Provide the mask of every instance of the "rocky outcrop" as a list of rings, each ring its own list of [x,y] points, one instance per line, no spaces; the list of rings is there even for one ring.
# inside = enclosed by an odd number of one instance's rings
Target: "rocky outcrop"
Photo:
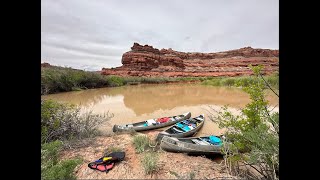
[[[160,50],[148,45],[143,46],[135,42],[132,48],[131,46],[131,51],[124,53],[122,57],[122,66],[120,67],[110,69],[108,68],[103,68],[100,74],[107,75],[134,76],[165,76],[169,77],[188,76],[198,77],[203,76],[232,76],[249,75],[253,73],[248,66],[251,65],[264,65],[264,74],[270,74],[273,72],[278,71],[279,59],[279,50],[261,49],[256,49],[249,47],[217,53],[189,53],[175,51],[170,48]]]
[[[44,62],[45,63],[41,63],[41,67],[51,67],[53,66],[48,63]]]

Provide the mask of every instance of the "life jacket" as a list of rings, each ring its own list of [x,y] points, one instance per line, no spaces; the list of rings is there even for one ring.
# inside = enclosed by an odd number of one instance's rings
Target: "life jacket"
[[[91,169],[97,170],[102,172],[106,172],[106,173],[113,168],[116,162],[122,161],[125,157],[125,152],[114,152],[109,154],[105,156],[104,156],[97,160],[88,164],[88,167]]]

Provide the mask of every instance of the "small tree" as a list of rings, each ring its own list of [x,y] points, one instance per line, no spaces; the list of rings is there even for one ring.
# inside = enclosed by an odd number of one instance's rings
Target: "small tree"
[[[260,178],[271,179],[278,179],[279,167],[279,113],[271,113],[268,107],[268,102],[265,98],[265,91],[266,86],[264,81],[259,77],[262,67],[258,66],[254,67],[250,66],[254,73],[254,79],[250,86],[244,86],[240,83],[236,85],[240,87],[250,96],[251,102],[242,109],[240,115],[234,115],[229,111],[227,106],[223,107],[223,109],[218,112],[216,116],[211,116],[211,119],[218,124],[220,128],[225,128],[226,132],[225,134],[227,141],[231,142],[231,144],[225,143],[224,150],[226,155],[225,158],[226,165],[232,174],[236,173],[236,175],[254,179]]]

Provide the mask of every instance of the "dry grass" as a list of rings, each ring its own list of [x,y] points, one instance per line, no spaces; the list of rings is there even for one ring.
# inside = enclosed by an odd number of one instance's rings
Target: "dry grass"
[[[135,137],[134,135],[133,142],[133,143],[135,147],[135,149],[137,153],[141,153],[145,151],[149,146],[149,142],[150,140],[148,136],[144,135],[136,135]]]
[[[157,153],[153,152],[149,152],[145,154],[144,155],[141,162],[142,162],[142,165],[144,169],[145,174],[151,174],[157,171],[159,168],[158,162],[159,158]]]

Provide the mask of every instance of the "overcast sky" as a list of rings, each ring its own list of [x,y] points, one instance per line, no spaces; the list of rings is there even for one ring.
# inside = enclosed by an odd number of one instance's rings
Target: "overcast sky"
[[[56,65],[65,66],[88,70],[99,70],[103,67],[114,67],[121,66],[121,58],[123,53],[129,51],[134,42],[151,45],[157,49],[170,48],[178,51],[191,52],[215,52],[236,49],[248,46],[255,48],[262,48],[279,49],[279,0],[41,0],[41,61]]]

